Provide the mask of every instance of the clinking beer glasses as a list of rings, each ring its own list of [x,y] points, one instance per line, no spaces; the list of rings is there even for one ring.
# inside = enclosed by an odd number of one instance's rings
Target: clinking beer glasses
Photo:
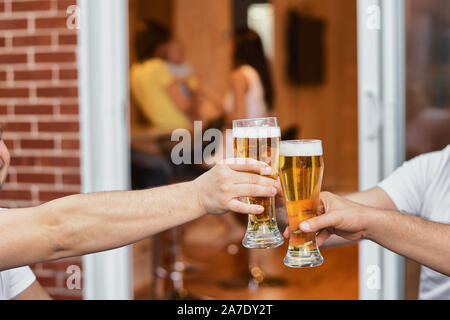
[[[275,180],[278,174],[279,162],[279,148],[281,136],[280,128],[278,126],[277,118],[263,118],[257,119],[238,120],[233,121],[234,150],[236,158],[251,158],[265,162],[272,167],[272,176]],[[254,198],[250,197],[246,200],[251,204],[258,204],[264,207],[265,211],[261,214],[249,216],[247,231],[242,243],[244,247],[254,249],[272,248],[280,246],[284,241],[278,229],[275,214],[275,197],[262,197]]]
[[[322,142],[318,140],[300,140],[298,141],[282,141],[280,147],[280,176],[283,192],[285,197],[288,216],[290,233],[289,247],[288,252],[284,260],[285,266],[297,268],[320,266],[323,262],[323,258],[316,244],[316,233],[305,233],[300,230],[300,224],[304,221],[317,216],[317,212],[324,168]]]

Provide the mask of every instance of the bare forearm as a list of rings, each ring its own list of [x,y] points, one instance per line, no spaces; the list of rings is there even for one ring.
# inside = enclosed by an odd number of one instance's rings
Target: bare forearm
[[[39,281],[35,281],[32,285],[25,290],[13,299],[14,300],[52,300],[52,299],[49,295],[42,287],[38,282]]]
[[[322,214],[302,223],[300,227],[303,232],[316,232],[320,231],[319,238],[325,238],[332,233],[349,240],[356,240],[367,239],[375,242],[388,249],[444,274],[450,275],[450,225],[428,221],[420,218],[393,210],[384,210],[362,205],[327,192],[322,192],[320,197]]]
[[[120,247],[140,240],[157,233],[200,217],[204,214],[188,183],[148,190],[129,192],[111,192],[100,194],[74,196],[48,204],[48,206],[54,206],[52,211],[63,212],[61,216],[60,236],[57,242],[61,245],[59,249],[61,257],[80,255]],[[186,199],[190,195],[195,198]]]
[[[354,243],[356,242],[354,241],[347,240],[339,236],[335,235],[331,235],[320,247],[325,249],[348,245]]]
[[[444,274],[450,275],[450,225],[432,222],[413,216],[393,211],[369,209],[368,217],[367,238],[397,253]]]
[[[137,241],[159,232],[185,223],[200,217],[207,213],[220,214],[231,211],[246,214],[259,214],[265,209],[261,206],[243,203],[237,199],[244,196],[259,197],[273,196],[276,192],[276,181],[263,175],[269,174],[272,170],[267,164],[251,159],[240,161],[229,159],[219,164],[193,181],[181,184],[143,191],[111,192],[83,195],[76,195],[53,201],[35,208],[8,210],[0,216],[0,271],[25,265],[72,256],[76,256],[120,247]]]
[[[397,210],[396,206],[389,196],[386,193],[386,192],[379,187],[375,187],[368,190],[350,194],[345,195],[344,198],[363,205],[376,208],[391,210]]]
[[[140,240],[154,234],[192,220],[201,216],[205,213],[195,197],[195,193],[190,189],[191,183],[186,183],[155,189],[129,192],[111,192],[72,196],[56,200],[35,208],[11,210],[11,214],[2,216],[2,225],[5,235],[9,222],[14,232],[10,232],[6,242],[10,244],[3,249],[0,243],[0,270],[51,260],[97,252],[123,246]],[[18,214],[23,219],[21,223],[17,223]]]

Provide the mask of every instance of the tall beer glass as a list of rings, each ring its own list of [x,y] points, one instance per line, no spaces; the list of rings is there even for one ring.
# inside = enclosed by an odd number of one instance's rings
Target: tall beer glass
[[[282,141],[280,147],[280,178],[286,202],[289,223],[290,235],[288,252],[284,260],[285,266],[297,268],[319,266],[324,262],[319,249],[316,244],[316,233],[305,233],[300,230],[300,224],[304,221],[316,216],[318,207],[324,168],[322,142],[318,140],[300,140],[298,141]]]
[[[278,126],[277,118],[263,118],[257,119],[238,120],[233,121],[234,150],[236,158],[252,158],[269,164],[272,168],[272,178],[276,179],[278,174],[279,164],[279,148],[281,136],[280,128]],[[242,243],[244,247],[253,249],[272,248],[280,246],[284,241],[278,229],[275,214],[275,197],[250,197],[245,200],[250,204],[257,204],[264,207],[264,212],[261,214],[249,216],[247,231]]]

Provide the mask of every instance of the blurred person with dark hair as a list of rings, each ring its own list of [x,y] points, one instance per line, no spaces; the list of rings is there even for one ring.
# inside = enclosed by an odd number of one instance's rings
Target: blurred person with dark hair
[[[249,159],[236,160],[232,159],[223,162],[193,181],[170,186],[139,191],[124,191],[68,196],[36,207],[6,210],[0,212],[0,299],[46,299],[50,298],[41,287],[30,269],[22,266],[113,249],[133,243],[155,234],[199,218],[207,214],[222,214],[230,211],[247,214],[256,214],[265,210],[261,206],[245,204],[237,199],[244,196],[274,196],[279,185],[275,180],[261,175],[271,173],[271,168],[264,163]],[[0,127],[0,188],[5,183],[10,161],[10,154],[2,138],[2,131]]]
[[[235,119],[256,118],[267,117],[273,109],[274,103],[274,91],[269,64],[264,52],[262,41],[258,34],[254,31],[248,28],[238,29],[234,36],[233,69],[231,77],[231,82],[232,94],[228,95],[226,104],[226,108],[228,115],[228,123]]]
[[[226,123],[227,128],[231,127],[232,121],[240,119],[261,118],[267,117],[272,115],[274,108],[274,99],[275,95],[272,81],[269,63],[265,55],[262,41],[259,35],[254,31],[248,28],[241,28],[235,32],[233,40],[233,51],[232,55],[233,67],[230,78],[230,92],[226,95],[225,100]],[[225,158],[226,150],[219,147],[216,153],[210,161],[213,163],[216,159],[221,159]],[[226,137],[226,146],[232,146],[233,142],[232,135]]]

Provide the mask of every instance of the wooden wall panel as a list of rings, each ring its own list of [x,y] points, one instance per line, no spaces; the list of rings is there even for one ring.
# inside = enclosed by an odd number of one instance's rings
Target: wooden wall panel
[[[335,191],[349,191],[356,190],[358,186],[358,178],[357,74],[357,35],[356,0],[321,0],[309,1],[287,0],[272,0],[275,11],[275,51],[274,72],[277,95],[277,110],[282,126],[299,125],[302,130],[301,137],[322,139],[324,143],[326,170],[324,184],[327,189]],[[307,3],[308,13],[325,19],[327,24],[326,39],[327,56],[326,61],[326,83],[321,86],[299,87],[293,86],[286,81],[285,68],[287,56],[285,38],[287,16],[289,8],[297,8],[304,11],[303,4]]]
[[[199,76],[207,85],[221,94],[224,95],[228,89],[228,79],[231,66],[232,5],[231,0],[173,0],[174,28],[174,32],[177,37],[182,40],[187,49],[187,56],[188,60],[194,67]]]

